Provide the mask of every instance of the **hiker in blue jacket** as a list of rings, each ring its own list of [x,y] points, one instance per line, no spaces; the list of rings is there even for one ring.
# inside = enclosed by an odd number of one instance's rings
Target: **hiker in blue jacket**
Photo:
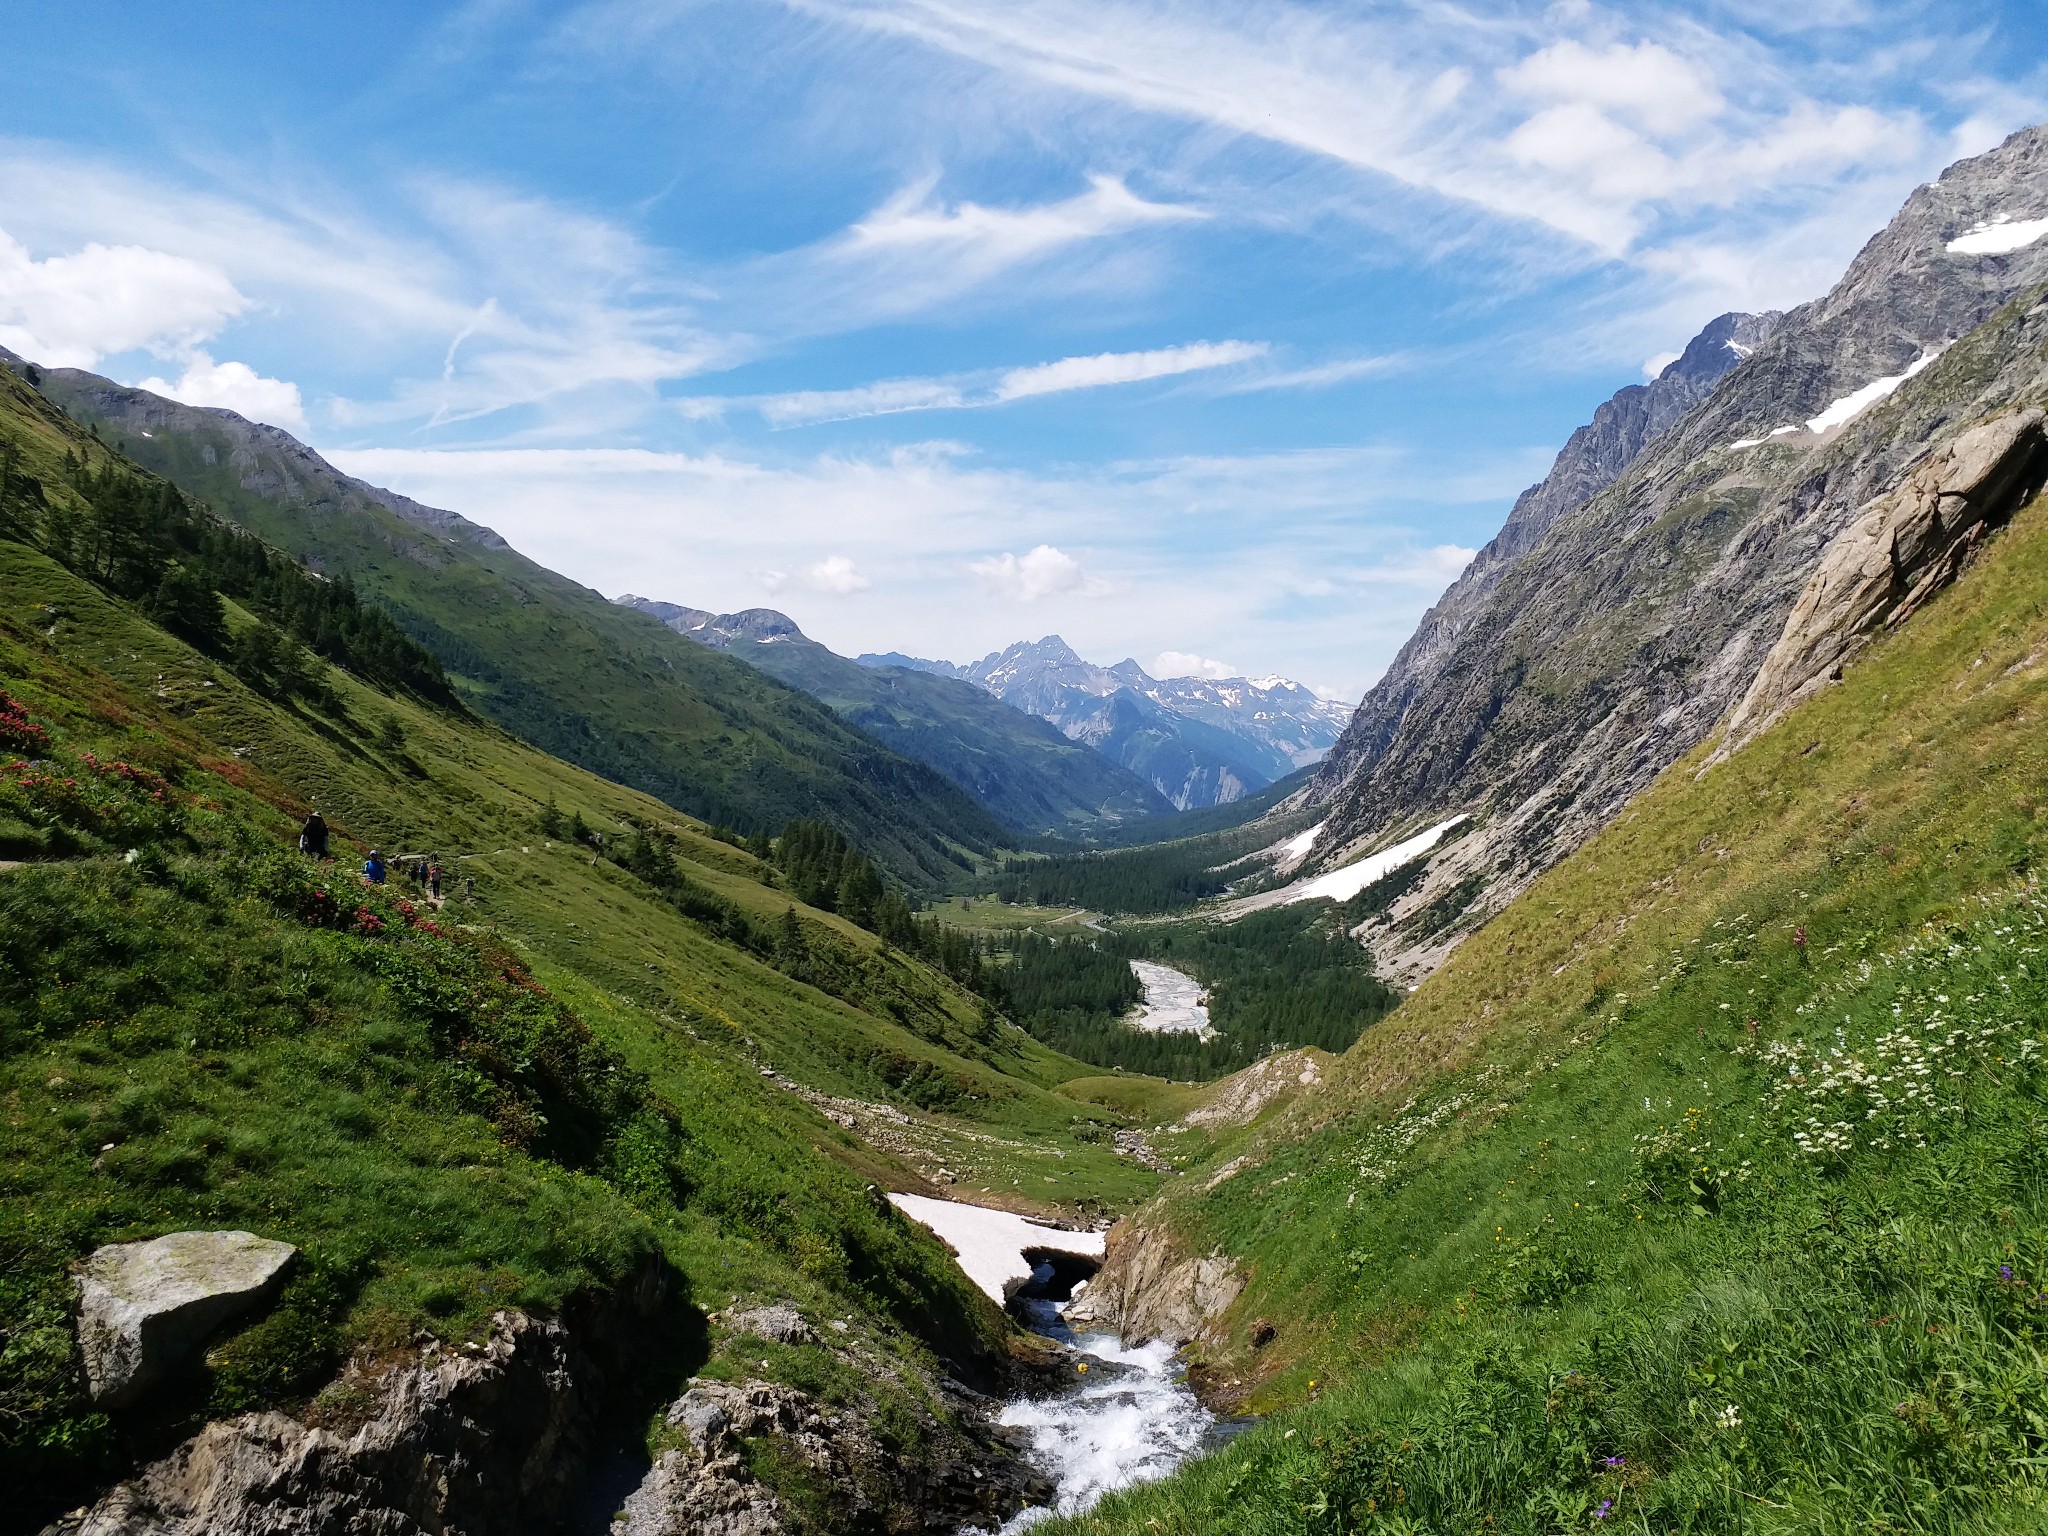
[[[383,885],[386,879],[386,867],[379,850],[372,849],[363,867],[362,874],[366,882],[375,885]]]

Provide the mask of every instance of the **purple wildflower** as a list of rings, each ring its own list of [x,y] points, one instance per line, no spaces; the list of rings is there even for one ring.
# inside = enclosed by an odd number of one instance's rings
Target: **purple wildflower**
[[[1615,1455],[1603,1459],[1603,1465],[1610,1469],[1621,1469],[1626,1465],[1625,1456]]]
[[[2014,1279],[2014,1273],[2012,1267],[2007,1264],[2000,1264],[1999,1269],[2000,1278],[2003,1283],[2012,1283]]]
[[[1597,1521],[1603,1521],[1608,1518],[1612,1512],[1613,1501],[1610,1499],[1602,1501],[1593,1514],[1593,1518]]]

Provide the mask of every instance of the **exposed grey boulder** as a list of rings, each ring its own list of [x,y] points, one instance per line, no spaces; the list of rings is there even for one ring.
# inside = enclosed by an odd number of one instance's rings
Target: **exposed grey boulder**
[[[169,1234],[149,1241],[104,1246],[91,1255],[76,1280],[80,1300],[78,1334],[93,1402],[104,1407],[128,1406],[192,1354],[209,1334],[226,1321],[257,1306],[269,1296],[297,1251],[292,1245],[241,1231],[192,1231]]]
[[[728,1326],[736,1332],[750,1334],[768,1341],[788,1345],[804,1345],[816,1342],[817,1335],[795,1307],[787,1303],[779,1303],[733,1314],[727,1320]]]
[[[610,1536],[773,1536],[790,1525],[782,1499],[754,1476],[747,1442],[767,1442],[776,1462],[793,1469],[824,1505],[810,1515],[820,1528],[939,1533],[993,1526],[1025,1505],[1048,1503],[1054,1489],[1046,1478],[1020,1460],[1010,1433],[986,1422],[990,1402],[947,1381],[942,1387],[960,1421],[954,1429],[930,1418],[923,1425],[931,1455],[908,1459],[875,1434],[875,1404],[861,1400],[829,1406],[797,1388],[758,1380],[734,1382],[693,1378],[688,1391],[667,1410],[666,1422],[684,1441],[663,1451],[613,1520]]]
[[[2040,488],[2048,441],[2043,432],[2044,411],[2033,409],[2007,415],[1968,430],[1931,456],[1895,491],[1880,498],[1831,542],[1746,695],[1731,715],[1711,763],[1730,754],[1840,672],[1847,659],[1879,631],[1903,621],[1952,580],[1983,533]]]

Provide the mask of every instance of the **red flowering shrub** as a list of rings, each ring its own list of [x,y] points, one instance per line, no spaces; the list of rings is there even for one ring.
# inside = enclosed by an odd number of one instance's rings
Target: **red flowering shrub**
[[[30,719],[22,705],[5,692],[0,690],[0,748],[37,756],[48,748],[49,740],[46,728]]]
[[[182,825],[182,810],[168,782],[159,775],[123,762],[104,762],[87,752],[80,757],[86,772],[71,775],[18,759],[0,768],[0,812],[41,831],[53,852],[144,846],[177,835]]]

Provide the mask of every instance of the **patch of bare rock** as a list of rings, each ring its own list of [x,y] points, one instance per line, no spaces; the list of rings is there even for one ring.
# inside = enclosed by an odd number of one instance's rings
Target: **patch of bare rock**
[[[214,1329],[269,1299],[297,1251],[291,1244],[264,1239],[244,1231],[185,1231],[147,1241],[109,1245],[94,1251],[76,1278],[79,1300],[78,1335],[93,1403],[108,1408],[131,1405],[159,1381],[186,1362]]]

